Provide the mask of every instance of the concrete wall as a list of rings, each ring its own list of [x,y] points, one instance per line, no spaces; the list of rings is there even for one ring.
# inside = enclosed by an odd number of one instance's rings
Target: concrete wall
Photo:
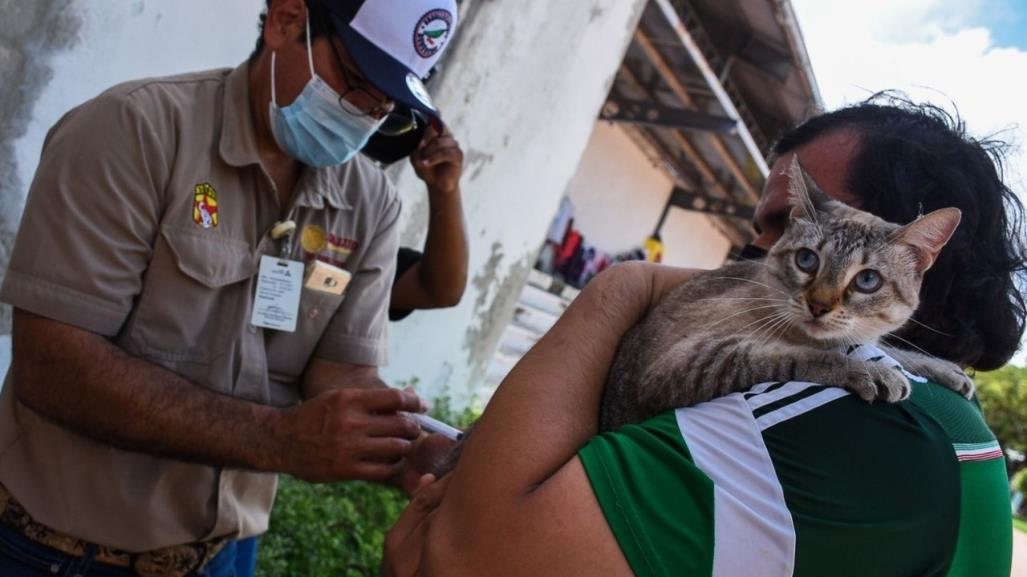
[[[599,111],[645,4],[644,0],[528,0],[506,1],[469,0],[462,29],[435,96],[467,154],[463,190],[471,245],[470,266],[471,285],[458,308],[435,312],[418,312],[394,328],[391,343],[392,364],[384,374],[393,381],[417,378],[429,393],[453,395],[459,403],[482,380],[501,333],[512,316],[515,304],[550,222],[584,151]],[[420,244],[427,203],[422,188],[405,168],[396,180],[405,195],[406,243]]]
[[[576,173],[568,187],[567,194],[575,206],[575,227],[583,233],[587,242],[608,253],[616,254],[639,247],[654,230],[674,185],[666,173],[652,163],[621,128],[606,122],[597,122]],[[721,265],[730,248],[730,242],[712,225],[707,215],[673,208],[660,231],[665,247],[664,263],[683,267],[714,268]]]
[[[170,3],[152,0],[0,0],[0,185],[0,279],[6,270],[9,252],[46,131],[67,110],[116,83],[135,78],[235,65],[247,57],[256,39],[258,15],[265,4],[263,0],[179,0]],[[5,372],[9,357],[10,308],[5,305],[0,308],[0,372]]]

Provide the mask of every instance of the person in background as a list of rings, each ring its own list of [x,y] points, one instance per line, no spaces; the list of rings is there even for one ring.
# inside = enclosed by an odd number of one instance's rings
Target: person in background
[[[462,206],[459,190],[444,191],[428,189],[429,209],[427,235],[422,253],[413,248],[402,247],[398,250],[395,281],[392,288],[389,309],[389,319],[394,322],[404,319],[415,310],[445,308],[456,306],[462,298],[467,283],[468,249]],[[418,175],[423,169],[423,148],[411,155],[410,161]]]
[[[1011,564],[1012,525],[1003,455],[976,402],[926,380],[911,378],[912,397],[899,403],[865,403],[844,390],[799,382],[767,384],[597,436],[598,411],[606,375],[622,336],[691,271],[644,263],[618,265],[589,283],[560,319],[503,381],[465,445],[455,470],[439,482],[428,476],[386,540],[382,573],[388,577],[539,576],[896,577],[1009,577]],[[784,135],[775,146],[771,171],[756,211],[757,251],[766,251],[782,234],[790,215],[786,169],[794,156],[828,195],[896,223],[907,223],[928,212],[949,206],[961,209],[963,221],[923,280],[916,320],[896,333],[894,345],[923,350],[968,369],[991,370],[1005,364],[1018,348],[1027,314],[1019,287],[1027,262],[1022,204],[1003,182],[996,143],[973,140],[945,111],[887,96],[812,118]],[[864,344],[845,351],[889,371],[898,362]]]

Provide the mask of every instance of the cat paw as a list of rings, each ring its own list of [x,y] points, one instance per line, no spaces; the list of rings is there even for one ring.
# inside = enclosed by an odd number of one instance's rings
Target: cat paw
[[[851,391],[868,403],[877,400],[881,400],[891,403],[907,399],[911,393],[911,386],[908,380],[901,372],[891,369],[878,368],[867,371],[853,371],[845,381],[843,386]]]
[[[941,371],[935,374],[927,375],[929,379],[934,381],[954,391],[968,399],[972,398],[975,392],[975,384],[973,380],[960,369],[954,366],[947,370]]]

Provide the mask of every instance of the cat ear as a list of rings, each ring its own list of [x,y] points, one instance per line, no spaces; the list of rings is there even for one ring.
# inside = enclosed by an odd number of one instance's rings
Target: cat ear
[[[954,208],[945,208],[931,212],[904,226],[892,234],[891,238],[893,242],[909,245],[914,251],[918,259],[917,270],[921,274],[931,267],[942,249],[954,233],[961,220],[961,210]]]
[[[825,204],[831,199],[819,189],[817,185],[801,166],[797,154],[793,154],[791,162],[787,170],[789,198],[789,202],[792,207],[791,218],[817,222],[816,211],[826,212]]]

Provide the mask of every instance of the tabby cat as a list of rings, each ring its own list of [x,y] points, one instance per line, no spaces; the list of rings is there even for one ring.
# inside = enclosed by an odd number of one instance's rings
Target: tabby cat
[[[879,398],[892,403],[909,397],[910,384],[902,372],[850,358],[842,352],[846,346],[862,343],[879,344],[880,339],[908,322],[916,310],[922,277],[959,224],[961,212],[953,207],[935,211],[901,227],[827,197],[793,159],[789,172],[790,219],[785,231],[762,262],[740,262],[697,274],[676,288],[625,335],[608,377],[600,413],[600,431],[612,430],[624,424],[641,422],[668,409],[695,404],[770,381],[802,380],[847,388],[868,402]],[[957,365],[923,354],[883,347],[907,369],[971,397],[974,385]]]

